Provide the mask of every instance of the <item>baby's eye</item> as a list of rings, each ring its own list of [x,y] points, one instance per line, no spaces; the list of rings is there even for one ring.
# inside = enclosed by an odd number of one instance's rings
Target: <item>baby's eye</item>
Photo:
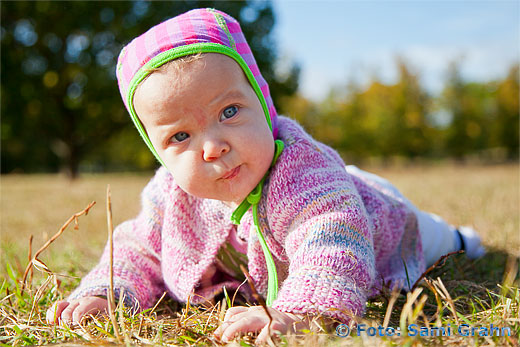
[[[170,138],[170,142],[177,143],[181,142],[189,138],[189,134],[188,134],[184,132],[179,132],[175,134]]]
[[[229,106],[231,107],[227,107],[222,113],[221,116],[221,120],[223,120],[231,118],[236,115],[236,114],[238,111],[238,107],[236,106]]]

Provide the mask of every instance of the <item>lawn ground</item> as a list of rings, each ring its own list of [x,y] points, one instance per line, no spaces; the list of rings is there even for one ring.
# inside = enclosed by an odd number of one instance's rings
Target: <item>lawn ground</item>
[[[122,174],[84,175],[72,182],[59,175],[5,175],[1,177],[1,272],[3,280],[0,307],[5,315],[0,326],[1,344],[40,344],[79,340],[75,332],[50,333],[38,314],[42,314],[51,301],[66,294],[96,262],[101,253],[107,237],[105,198],[107,184],[111,185],[113,217],[115,225],[135,216],[139,210],[139,195],[151,174]],[[481,337],[446,337],[440,342],[454,345],[467,344],[501,345],[518,343],[518,305],[520,298],[518,287],[518,259],[520,255],[519,196],[519,168],[516,164],[495,166],[469,165],[443,165],[412,167],[373,168],[369,170],[390,180],[419,208],[439,214],[452,224],[473,226],[482,236],[484,245],[489,249],[488,255],[476,262],[468,261],[461,255],[453,256],[445,267],[436,269],[429,276],[433,282],[420,286],[426,301],[421,304],[419,294],[415,298],[399,296],[393,309],[389,308],[388,296],[370,302],[366,317],[370,324],[382,324],[387,310],[391,312],[389,324],[399,327],[408,308],[414,308],[415,316],[406,318],[408,322],[417,321],[444,324],[464,319],[472,325],[498,324],[511,326],[515,335],[511,338]],[[19,281],[28,261],[29,237],[33,235],[33,253],[60,228],[71,215],[84,209],[92,200],[97,202],[87,216],[79,217],[79,229],[69,228],[39,257],[63,282],[59,289],[48,284],[48,293],[41,294],[35,304],[36,290],[48,277],[35,271],[34,288],[14,297],[12,293],[20,289],[14,282]],[[212,344],[211,338],[204,339],[204,334],[189,329],[178,332],[179,322],[167,334],[165,328],[172,322],[155,316],[160,322],[160,337],[154,322],[150,322],[150,336],[139,338],[130,336],[129,341],[154,343],[188,343],[192,340]],[[304,339],[288,340],[292,344],[312,344],[320,339],[339,344],[373,344],[410,343],[414,345],[439,344],[438,338],[381,338],[369,340],[360,337],[336,340],[308,333]],[[107,330],[105,335],[96,330],[80,340],[94,341],[98,338],[113,341],[115,336]],[[214,319],[198,309],[187,308],[206,321],[204,333],[213,326],[207,323]],[[439,277],[451,295],[446,299],[440,283],[433,283]],[[170,303],[160,307],[156,313],[174,310]],[[503,283],[510,289],[501,289]],[[12,270],[8,275],[7,263]],[[179,334],[188,337],[179,339]]]

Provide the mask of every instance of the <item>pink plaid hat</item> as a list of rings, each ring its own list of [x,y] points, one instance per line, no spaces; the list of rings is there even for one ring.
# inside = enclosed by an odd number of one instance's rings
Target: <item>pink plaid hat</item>
[[[240,65],[259,99],[267,121],[275,139],[277,134],[276,118],[277,114],[270,94],[268,85],[260,72],[250,48],[243,34],[239,24],[234,18],[220,11],[210,8],[205,9],[195,9],[165,21],[153,27],[143,34],[136,38],[123,48],[119,56],[116,71],[120,92],[126,107],[129,112],[134,123],[145,142],[159,161],[164,164],[154,148],[135,111],[133,104],[133,99],[136,88],[150,72],[152,68],[156,68],[174,59],[184,56],[197,53],[219,53],[224,54],[232,58]]]

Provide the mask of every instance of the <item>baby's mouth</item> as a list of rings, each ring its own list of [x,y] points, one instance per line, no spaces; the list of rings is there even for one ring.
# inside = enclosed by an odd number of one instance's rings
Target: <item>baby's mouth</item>
[[[221,179],[225,180],[229,180],[235,177],[239,174],[241,165],[240,165],[225,173],[221,178]]]

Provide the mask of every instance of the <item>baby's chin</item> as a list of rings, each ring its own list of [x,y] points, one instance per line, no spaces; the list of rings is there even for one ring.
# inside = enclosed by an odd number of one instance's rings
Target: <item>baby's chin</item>
[[[244,193],[245,192],[239,193],[234,192],[232,193],[229,192],[225,193],[212,193],[207,191],[197,191],[185,189],[181,185],[181,188],[187,193],[198,198],[205,199],[218,200],[230,207],[234,209],[239,206],[242,201],[246,199],[250,192]]]
[[[221,202],[230,208],[234,210],[241,204],[233,201],[223,201]]]
[[[249,192],[245,194],[241,194],[237,196],[230,195],[228,196],[220,196],[210,197],[211,199],[218,200],[225,204],[227,206],[233,209],[236,209],[247,197],[249,193]]]
[[[195,184],[185,185],[186,182],[178,182],[179,186],[187,193],[198,198],[207,199],[218,200],[224,203],[228,206],[235,208],[243,202],[258,183],[255,183],[249,176],[245,181],[243,177],[237,176],[235,180],[223,183],[223,181],[213,182],[213,187],[210,182],[201,187],[201,184]]]

